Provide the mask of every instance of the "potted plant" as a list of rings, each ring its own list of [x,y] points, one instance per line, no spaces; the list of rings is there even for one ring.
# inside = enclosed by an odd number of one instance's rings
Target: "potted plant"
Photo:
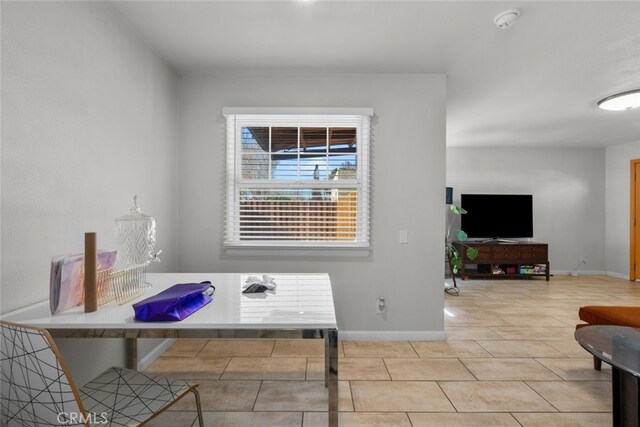
[[[446,292],[457,296],[459,292],[455,280],[455,275],[459,272],[462,267],[463,261],[463,257],[450,239],[453,223],[456,217],[466,214],[468,212],[462,208],[452,204],[450,207],[449,221],[447,226],[445,240],[445,254],[449,263],[453,280],[453,287],[444,289]],[[458,229],[455,235],[458,243],[460,243],[465,249],[466,257],[470,260],[474,260],[478,255],[478,249],[471,246],[463,242],[467,241],[468,236],[462,229]]]

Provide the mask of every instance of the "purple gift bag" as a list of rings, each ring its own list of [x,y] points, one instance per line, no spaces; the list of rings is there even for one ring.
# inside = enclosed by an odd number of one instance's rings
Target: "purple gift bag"
[[[211,288],[216,289],[209,281],[198,283],[176,284],[156,295],[150,297],[133,305],[136,319],[142,321],[179,321],[184,319],[209,303],[214,298],[204,293]]]

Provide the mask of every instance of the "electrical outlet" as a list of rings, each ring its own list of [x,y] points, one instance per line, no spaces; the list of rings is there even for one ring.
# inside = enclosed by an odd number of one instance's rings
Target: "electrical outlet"
[[[385,297],[380,296],[377,301],[377,312],[378,314],[382,314],[386,309],[386,304]]]
[[[406,230],[400,230],[399,233],[399,243],[402,244],[408,244],[408,231]]]

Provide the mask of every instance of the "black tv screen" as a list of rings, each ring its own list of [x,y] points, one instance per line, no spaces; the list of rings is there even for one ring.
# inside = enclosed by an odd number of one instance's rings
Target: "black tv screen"
[[[461,207],[468,212],[461,216],[461,228],[471,238],[528,238],[533,237],[533,208],[532,195],[480,194],[461,194]]]

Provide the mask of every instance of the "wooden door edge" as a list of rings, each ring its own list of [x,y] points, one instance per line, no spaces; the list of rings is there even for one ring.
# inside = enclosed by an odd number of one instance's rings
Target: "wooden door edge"
[[[634,268],[636,255],[636,245],[635,230],[636,226],[635,222],[636,216],[636,189],[635,166],[640,163],[640,159],[634,159],[630,161],[630,241],[629,280],[632,281],[636,281],[636,269]]]

